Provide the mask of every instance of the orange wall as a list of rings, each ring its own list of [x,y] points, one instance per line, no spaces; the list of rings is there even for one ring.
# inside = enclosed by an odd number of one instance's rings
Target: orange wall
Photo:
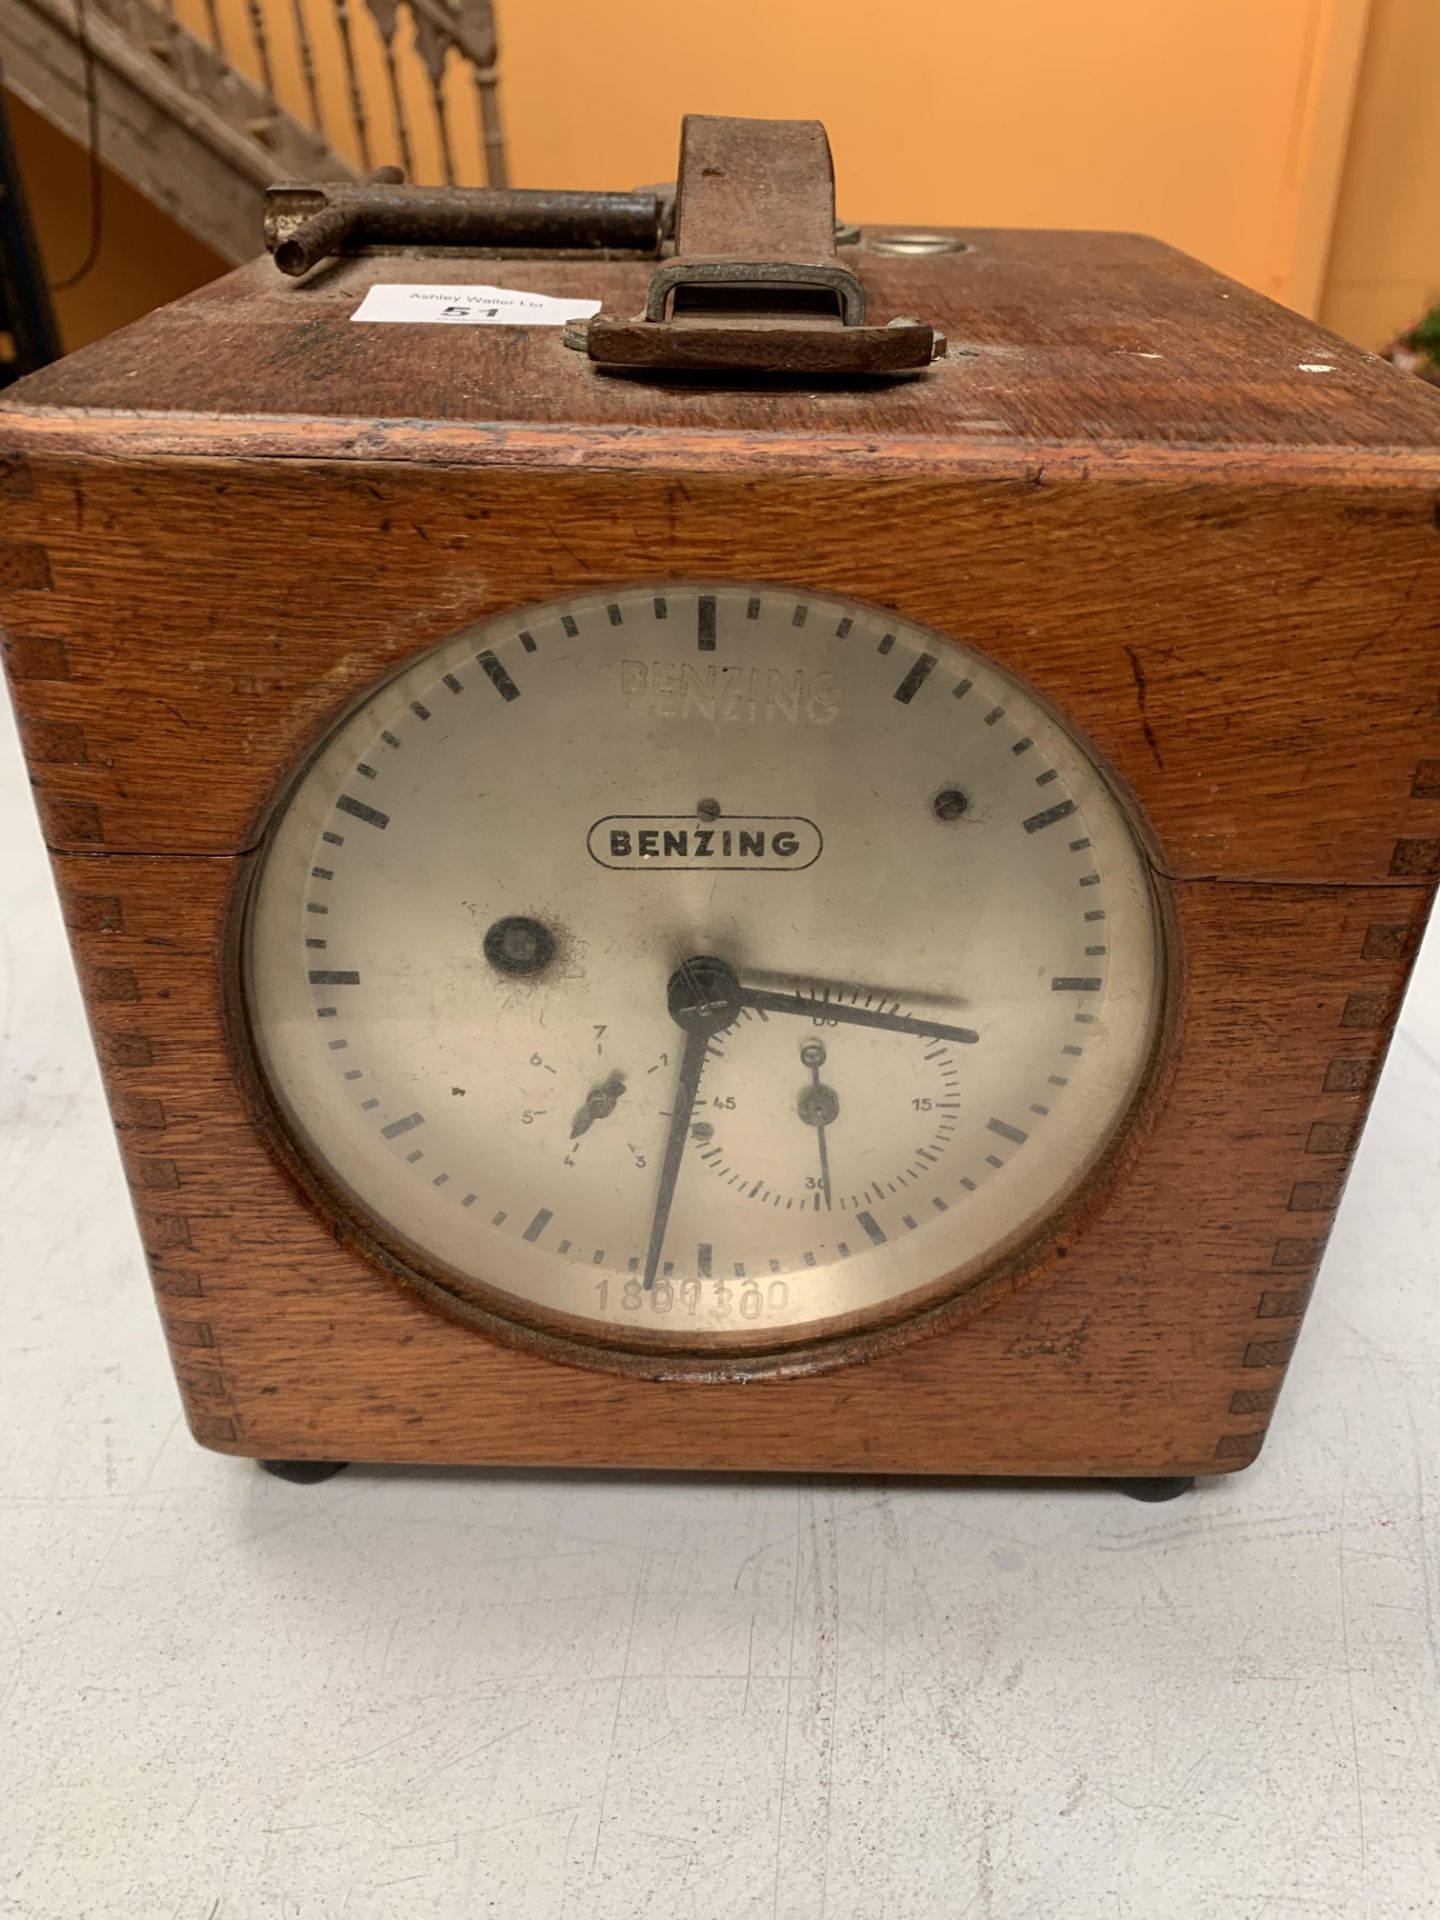
[[[1319,200],[1327,228],[1365,10],[1363,0],[1032,0],[887,0],[689,0],[635,0],[601,9],[571,0],[501,0],[502,60],[515,179],[559,185],[621,185],[673,176],[679,110],[823,118],[831,132],[843,214],[864,221],[1121,228],[1158,234],[1263,290],[1314,300],[1319,275],[1295,250],[1307,192]],[[1340,113],[1325,90],[1338,68]]]
[[[673,178],[681,111],[820,117],[831,131],[844,214],[865,221],[1135,228],[1162,236],[1252,284],[1308,308],[1316,302],[1369,0],[1023,0],[888,0],[628,0],[602,9],[582,0],[498,0],[504,112],[517,184],[610,187]],[[397,158],[379,39],[364,5],[350,5],[351,31],[378,159]],[[331,6],[312,0],[308,12],[327,117],[354,156],[343,64]],[[305,108],[289,8],[268,0],[269,33],[282,99],[296,113]],[[479,178],[472,98],[460,72],[451,71],[450,116],[469,177]],[[404,95],[425,168],[436,167],[427,85],[413,62]],[[248,0],[218,0],[228,45],[252,62]],[[205,0],[178,0],[182,17],[200,26]]]
[[[1435,213],[1436,188],[1440,180],[1440,5],[1434,0],[1374,0],[1321,308],[1324,323],[1368,348],[1380,349],[1440,295],[1440,226]]]
[[[1134,228],[1168,239],[1241,279],[1308,309],[1316,303],[1369,0],[1023,0],[888,0],[628,0],[603,8],[581,0],[498,0],[504,111],[516,184],[615,188],[673,177],[681,111],[820,117],[831,131],[844,215],[860,221]],[[354,0],[349,21],[377,159],[397,159],[379,37],[367,9]],[[333,7],[313,0],[307,7],[326,115],[344,148],[356,155]],[[281,98],[294,113],[306,110],[289,7],[267,0],[268,30]],[[438,178],[427,85],[417,63],[406,61],[406,116],[419,144],[422,170]],[[448,94],[457,147],[469,178],[480,178],[471,91],[453,67]],[[248,0],[218,0],[227,44],[254,67]],[[178,0],[181,17],[200,29],[206,0]]]
[[[1421,185],[1440,159],[1440,125],[1425,125],[1440,90],[1440,0],[1087,0],[1034,0],[1006,7],[980,0],[776,0],[632,0],[604,10],[573,0],[500,0],[504,112],[517,184],[624,185],[672,177],[681,110],[820,116],[830,126],[843,213],[862,220],[1113,227],[1151,231],[1288,302],[1372,335],[1392,303],[1407,310],[1427,281],[1430,232]],[[67,342],[75,344],[210,276],[219,263],[119,182],[110,183],[103,266],[61,304]],[[79,153],[16,105],[16,123],[42,233],[56,272],[77,260],[84,246],[84,167]],[[353,156],[341,56],[329,0],[308,0],[328,118]],[[379,159],[394,154],[378,37],[361,0],[349,11]],[[304,107],[288,3],[265,0],[282,96],[294,110]],[[477,177],[469,85],[452,70],[448,94],[466,174]],[[409,117],[422,145],[422,172],[435,173],[427,84],[413,69],[405,86]],[[218,0],[230,47],[246,55],[249,0]],[[182,16],[201,26],[205,0],[178,0]],[[1345,150],[1358,74],[1360,91],[1348,161]],[[1395,169],[1413,169],[1398,192]]]

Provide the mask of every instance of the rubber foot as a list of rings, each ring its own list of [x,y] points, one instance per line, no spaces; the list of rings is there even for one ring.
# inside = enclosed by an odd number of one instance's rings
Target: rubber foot
[[[328,1480],[343,1471],[349,1463],[343,1462],[300,1460],[280,1460],[264,1459],[259,1463],[266,1472],[285,1481],[301,1485],[312,1485]]]
[[[1195,1484],[1194,1476],[1174,1476],[1176,1477],[1126,1478],[1112,1480],[1109,1485],[1131,1498],[1145,1503],[1159,1503],[1173,1499],[1191,1490]]]

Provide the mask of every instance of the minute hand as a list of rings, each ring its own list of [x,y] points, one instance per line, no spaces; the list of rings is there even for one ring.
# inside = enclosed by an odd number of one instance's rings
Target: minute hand
[[[687,1031],[674,1094],[652,1221],[643,1279],[644,1289],[653,1288],[663,1249],[670,1212],[710,1034],[701,1027]]]
[[[742,986],[740,990],[740,1004],[758,1011],[798,1015],[923,1037],[940,1039],[969,1044],[978,1042],[979,1036],[975,1030],[911,1016],[815,997],[802,992],[790,993]]]

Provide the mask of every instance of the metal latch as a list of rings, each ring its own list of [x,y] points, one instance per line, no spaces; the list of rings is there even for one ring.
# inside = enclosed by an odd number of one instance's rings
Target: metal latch
[[[693,115],[684,118],[677,192],[609,193],[409,187],[392,167],[359,182],[274,185],[265,196],[265,237],[278,269],[300,277],[333,255],[414,247],[493,251],[639,255],[658,259],[642,313],[632,318],[604,312],[565,328],[565,341],[603,369],[635,373],[740,372],[812,377],[897,375],[922,369],[945,354],[944,336],[922,320],[898,316],[879,326],[869,320],[866,288],[858,274],[837,256],[833,166],[825,130],[818,121],[749,120]],[[673,223],[673,253],[663,256]]]
[[[769,121],[689,115],[683,121],[675,222],[675,253],[652,274],[644,313],[629,320],[602,313],[567,328],[567,344],[582,348],[602,367],[635,371],[736,371],[807,375],[886,375],[920,369],[945,353],[944,337],[918,319],[898,318],[881,327],[867,323],[867,292],[859,276],[837,258],[833,165],[825,130],[818,121]]]

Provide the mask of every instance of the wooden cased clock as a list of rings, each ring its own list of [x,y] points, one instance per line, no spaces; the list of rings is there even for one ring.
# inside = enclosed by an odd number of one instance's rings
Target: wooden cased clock
[[[836,229],[825,137],[813,124],[689,121],[674,223],[663,195],[445,195],[396,185],[276,190],[266,258],[17,386],[0,412],[0,620],[26,754],[174,1365],[196,1438],[313,1477],[343,1460],[1112,1477],[1157,1494],[1252,1461],[1267,1429],[1440,872],[1440,396],[1156,241],[1106,233]]]

